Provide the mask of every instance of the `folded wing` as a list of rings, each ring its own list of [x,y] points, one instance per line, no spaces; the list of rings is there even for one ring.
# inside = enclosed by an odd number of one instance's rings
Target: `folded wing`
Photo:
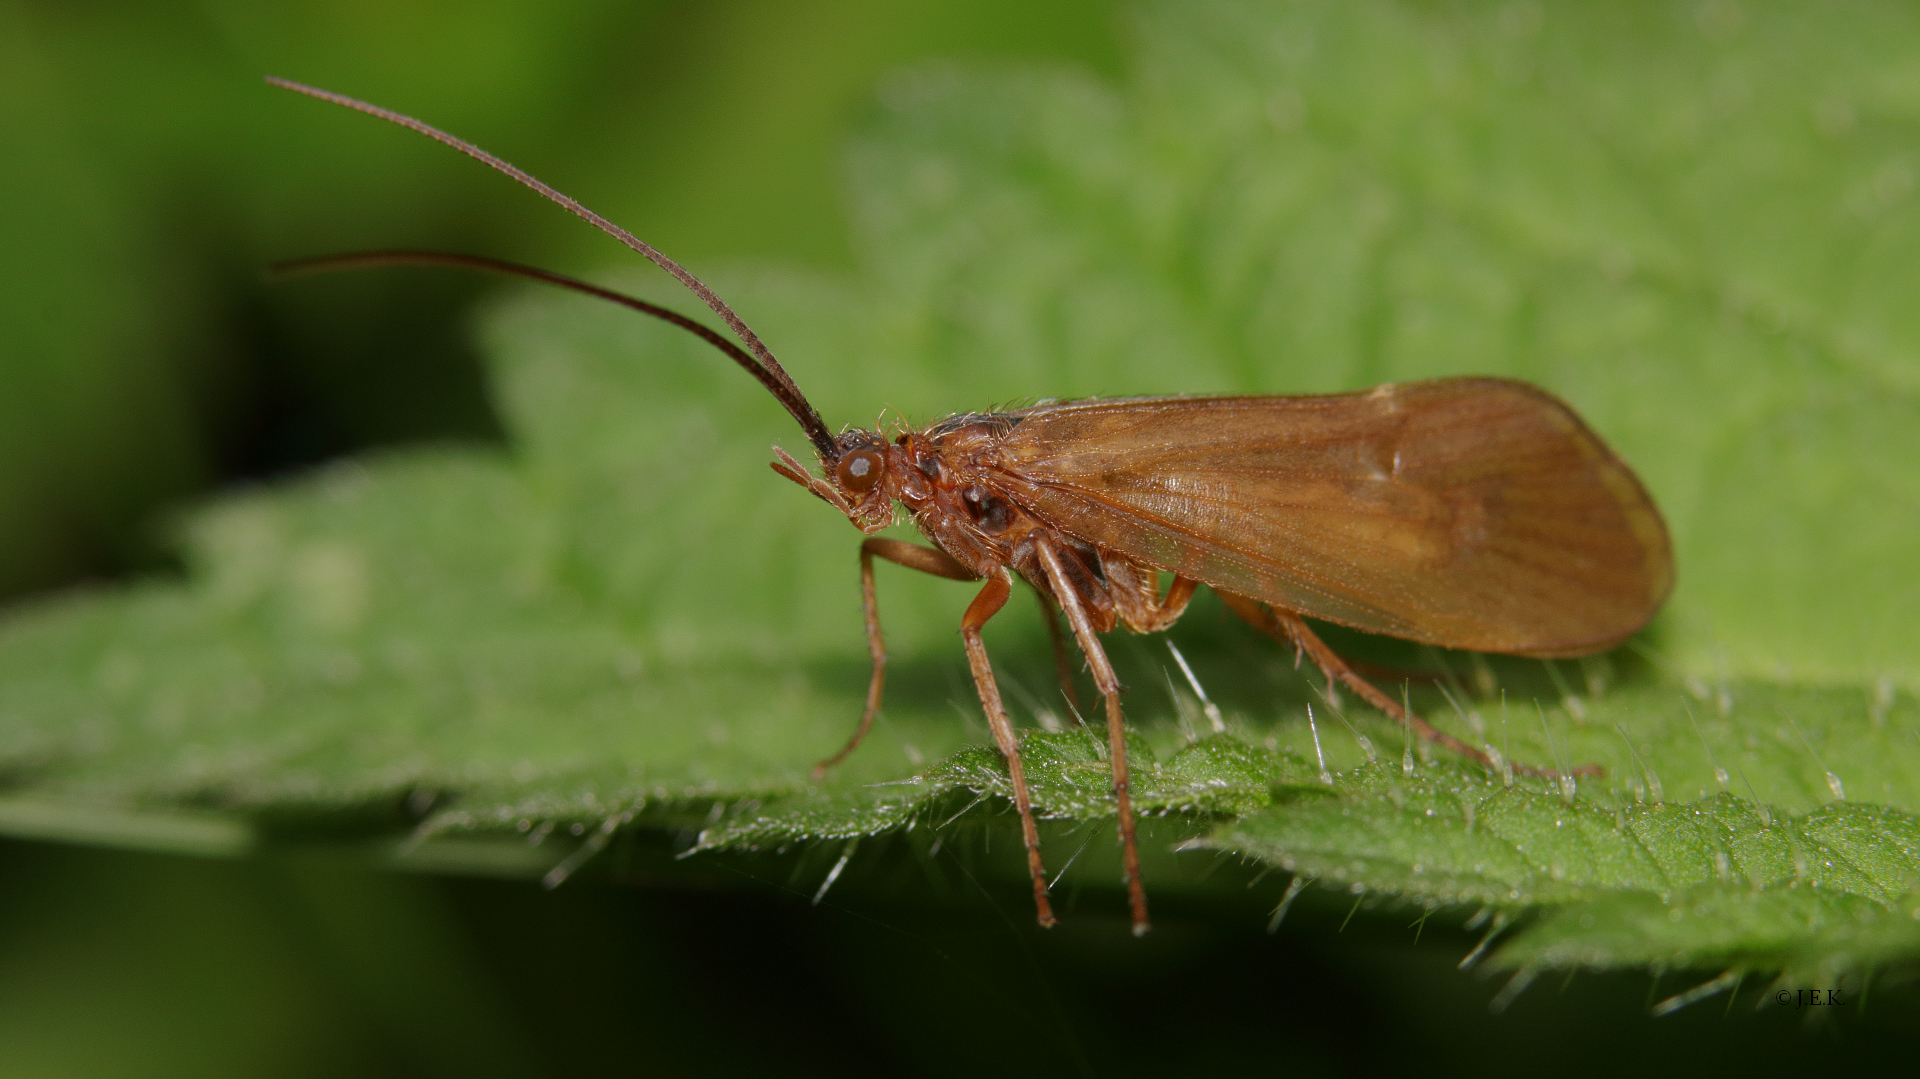
[[[1456,648],[1541,656],[1584,654],[1616,644],[1646,623],[1673,587],[1672,549],[1659,513],[1631,471],[1563,403],[1531,385],[1504,379],[1464,378],[1390,385],[1359,393],[1322,396],[1122,399],[1043,406],[1024,410],[1005,438],[1007,495],[1049,523],[1094,545],[1225,590],[1355,628]]]

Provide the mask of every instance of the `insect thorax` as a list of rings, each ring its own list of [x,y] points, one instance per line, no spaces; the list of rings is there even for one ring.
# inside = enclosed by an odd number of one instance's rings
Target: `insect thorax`
[[[1028,535],[1041,524],[1006,496],[1005,460],[1000,441],[1015,422],[1009,417],[985,414],[950,417],[924,430],[902,433],[889,449],[888,476],[889,494],[907,508],[920,530],[938,546],[984,577],[1003,566],[1015,566]]]

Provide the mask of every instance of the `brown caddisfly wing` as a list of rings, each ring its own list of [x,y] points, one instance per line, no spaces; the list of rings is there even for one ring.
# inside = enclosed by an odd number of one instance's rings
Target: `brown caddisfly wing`
[[[1545,657],[1593,653],[1619,642],[1643,626],[1671,591],[1674,575],[1670,542],[1658,511],[1633,474],[1561,401],[1528,384],[1503,379],[1461,378],[1390,385],[1359,393],[1325,396],[1119,399],[1037,407],[1020,413],[1004,444],[1010,495],[1039,517],[1087,542],[1174,573],[1316,618],[1445,647]]]

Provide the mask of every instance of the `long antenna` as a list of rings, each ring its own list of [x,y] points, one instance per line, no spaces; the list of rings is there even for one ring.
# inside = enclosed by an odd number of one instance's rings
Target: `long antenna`
[[[398,266],[440,266],[470,269],[529,279],[579,292],[633,309],[690,331],[722,351],[778,396],[783,386],[749,354],[717,331],[676,311],[568,276],[504,260],[453,253],[411,250],[383,250],[319,256],[282,261],[270,265],[267,272],[275,278]]]
[[[839,458],[838,446],[827,426],[765,344],[735,312],[708,287],[680,265],[634,235],[537,178],[474,145],[409,116],[350,97],[270,75],[266,80],[269,84],[358,111],[415,131],[461,152],[510,177],[585,220],[670,273],[720,316],[758,361],[760,379],[799,423],[823,460],[830,464]]]

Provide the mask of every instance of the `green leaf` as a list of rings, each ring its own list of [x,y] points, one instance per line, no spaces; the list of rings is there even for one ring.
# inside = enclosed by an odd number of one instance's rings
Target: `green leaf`
[[[1485,907],[1497,927],[1522,922],[1497,959],[1520,968],[1690,965],[1836,978],[1915,959],[1920,657],[1911,537],[1920,526],[1920,420],[1912,140],[1920,108],[1920,50],[1907,8],[1684,10],[1654,3],[1552,8],[1331,4],[1157,6],[1139,16],[1137,72],[1122,89],[1067,71],[927,69],[890,80],[849,157],[865,272],[851,281],[763,267],[716,280],[831,419],[937,415],[1040,395],[1311,391],[1466,371],[1525,376],[1568,398],[1642,473],[1674,527],[1681,584],[1667,612],[1629,650],[1571,664],[1489,660],[1328,632],[1341,652],[1436,678],[1409,691],[1416,708],[1510,763],[1605,766],[1605,778],[1562,784],[1440,757],[1372,714],[1321,702],[1314,681],[1203,599],[1173,635],[1224,718],[1219,731],[1152,641],[1113,641],[1129,694],[1139,805],[1153,818],[1149,889],[1196,885],[1207,873],[1171,848],[1215,850],[1380,902]],[[366,460],[200,510],[183,531],[189,578],[20,609],[0,630],[0,762],[13,790],[0,827],[157,845],[352,840],[397,863],[565,875],[622,835],[732,850],[970,827],[1007,836],[1005,769],[985,740],[954,630],[967,592],[882,568],[880,603],[892,654],[886,711],[872,739],[825,783],[809,779],[858,718],[867,675],[849,530],[763,465],[769,437],[802,445],[774,401],[696,340],[569,297],[537,296],[498,307],[484,323],[511,454],[445,446]],[[1028,733],[1026,756],[1054,864],[1113,815],[1101,742],[1064,725],[1039,620],[1018,603],[989,628],[989,644]],[[193,813],[246,826],[246,838],[208,839]],[[1112,861],[1094,855],[1073,871],[1110,892]],[[652,278],[628,286],[680,304]]]

